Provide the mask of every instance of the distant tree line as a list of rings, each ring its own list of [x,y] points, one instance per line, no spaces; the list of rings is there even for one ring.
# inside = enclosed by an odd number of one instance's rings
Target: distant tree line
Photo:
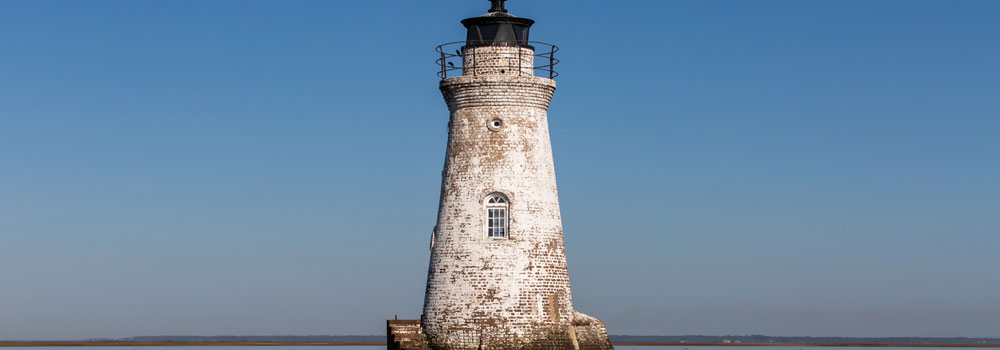
[[[346,335],[342,336],[322,335],[294,336],[238,336],[224,335],[222,336],[141,336],[118,339],[116,340],[120,341],[151,342],[384,342],[387,338],[383,335],[379,336],[371,335]]]

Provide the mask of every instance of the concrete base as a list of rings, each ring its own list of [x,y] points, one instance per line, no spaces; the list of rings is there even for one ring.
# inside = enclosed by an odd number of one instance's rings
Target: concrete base
[[[462,342],[466,344],[476,344],[467,346],[452,344],[433,344],[424,333],[419,320],[387,320],[387,349],[392,350],[505,350],[509,349],[528,350],[549,350],[553,349],[576,350],[609,350],[614,349],[608,337],[604,323],[594,318],[581,313],[575,312],[572,324],[564,325],[553,325],[535,334],[517,337],[501,331],[486,331],[477,336],[475,341]]]
[[[387,350],[429,350],[428,344],[420,326],[420,320],[387,320]]]

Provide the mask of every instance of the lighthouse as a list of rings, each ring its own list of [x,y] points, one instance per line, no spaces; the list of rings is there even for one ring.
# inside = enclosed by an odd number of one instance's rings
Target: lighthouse
[[[474,349],[612,349],[603,322],[575,310],[573,306],[547,116],[547,111],[556,87],[556,46],[528,40],[533,20],[512,15],[505,9],[504,0],[493,0],[489,13],[460,21],[468,31],[464,41],[439,46],[440,88],[449,111],[447,150],[442,177],[438,217],[430,238],[430,258],[423,311],[420,321],[389,321],[389,348]]]

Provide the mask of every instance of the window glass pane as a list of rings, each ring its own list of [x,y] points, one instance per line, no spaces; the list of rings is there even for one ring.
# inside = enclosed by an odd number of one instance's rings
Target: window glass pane
[[[522,25],[513,25],[513,27],[515,34],[517,40],[527,40],[527,27]]]
[[[508,237],[507,230],[509,223],[509,217],[508,213],[509,207],[509,201],[505,196],[498,194],[493,194],[488,197],[485,204],[487,233],[487,237],[504,238]]]
[[[478,26],[480,32],[483,40],[487,42],[491,42],[496,38],[498,29],[499,29],[499,24],[484,24]]]

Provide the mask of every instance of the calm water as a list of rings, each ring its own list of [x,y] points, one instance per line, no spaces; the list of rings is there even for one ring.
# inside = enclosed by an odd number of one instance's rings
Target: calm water
[[[224,346],[212,347],[206,346],[172,347],[167,346],[157,347],[10,347],[1,349],[8,350],[367,350],[384,349],[385,345],[379,346]],[[954,350],[958,349],[979,350],[1000,350],[1000,348],[963,348],[929,347],[912,348],[908,347],[783,347],[771,346],[737,347],[715,346],[693,346],[689,347],[679,346],[617,346],[616,348],[624,350],[801,350],[936,350]]]

